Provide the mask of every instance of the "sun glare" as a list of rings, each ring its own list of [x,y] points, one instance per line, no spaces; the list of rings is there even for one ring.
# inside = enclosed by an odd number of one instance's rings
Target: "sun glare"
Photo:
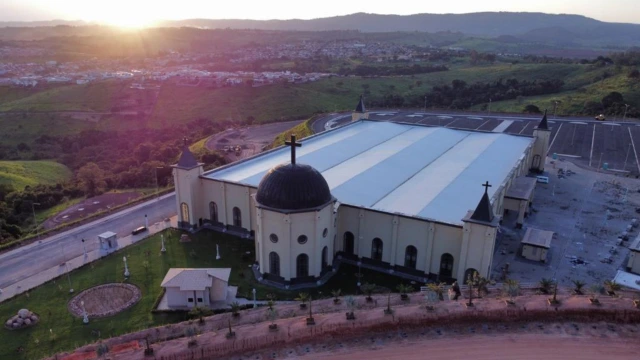
[[[136,14],[113,14],[115,15],[105,19],[105,22],[113,26],[128,29],[138,29],[143,28],[148,26],[152,24],[152,19],[147,18],[134,15]]]

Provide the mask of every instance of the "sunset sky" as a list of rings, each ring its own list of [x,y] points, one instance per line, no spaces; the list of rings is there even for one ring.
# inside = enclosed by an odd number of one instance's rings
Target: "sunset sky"
[[[0,21],[33,21],[58,19],[94,21],[125,26],[144,26],[156,20],[166,20],[197,18],[219,19],[224,18],[249,19],[289,19],[294,18],[307,19],[363,12],[383,14],[448,13],[462,13],[486,11],[518,11],[580,14],[600,20],[612,22],[627,22],[640,23],[640,0],[540,0],[534,1],[512,0],[490,0],[486,1],[466,0],[435,2],[430,1],[402,0],[393,1],[383,0],[357,1],[332,0],[300,2],[276,0],[271,1],[257,0],[244,1],[194,0],[166,1],[126,0],[1,0],[0,5]]]

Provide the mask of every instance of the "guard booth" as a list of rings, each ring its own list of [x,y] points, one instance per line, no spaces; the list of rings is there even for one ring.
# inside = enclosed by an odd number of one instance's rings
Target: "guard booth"
[[[113,250],[117,248],[117,234],[109,231],[102,234],[98,235],[98,237],[100,244],[100,249],[105,250]]]
[[[535,261],[546,262],[548,253],[554,232],[532,228],[528,228],[522,241],[522,256],[527,259]]]

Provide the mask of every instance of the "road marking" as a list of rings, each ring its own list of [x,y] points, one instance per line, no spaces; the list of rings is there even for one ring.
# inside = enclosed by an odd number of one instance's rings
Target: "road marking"
[[[438,118],[443,119],[451,119],[454,117],[448,116],[437,116]]]
[[[628,129],[631,140],[631,143],[633,148],[635,159],[636,157],[636,162],[638,169],[639,173],[640,171],[640,163],[638,160],[638,156],[636,151],[635,144],[629,127]]]
[[[593,130],[591,146],[589,160],[589,167],[591,167],[592,161],[593,150],[594,146],[595,136],[595,129],[596,127],[594,123],[593,128]]]
[[[481,124],[481,125],[476,128],[476,130],[478,130],[483,126],[491,120],[486,120],[486,121]]]
[[[570,122],[571,124],[582,125],[587,125],[587,123],[583,122]]]
[[[480,120],[484,120],[483,118],[479,117],[468,117],[468,119]]]
[[[509,120],[505,120],[497,126],[492,130],[492,132],[497,133],[502,133],[515,121]]]
[[[450,124],[451,126],[454,122],[458,120],[459,119],[455,119],[446,125],[444,126],[446,127],[450,127]]]
[[[554,138],[552,140],[551,144],[550,144],[548,152],[550,151],[561,129],[563,124],[560,124],[559,128],[558,129],[558,130],[554,136]]]
[[[553,121],[548,121],[549,124],[554,124],[557,122]]]
[[[602,125],[617,126],[621,126],[621,124],[617,123],[602,123]]]
[[[405,115],[408,117],[412,118],[419,117],[423,117],[423,115],[415,114],[411,114],[413,115]]]
[[[533,123],[534,122],[529,122],[525,125],[526,126],[522,128],[518,134],[522,134],[522,133],[529,125]]]

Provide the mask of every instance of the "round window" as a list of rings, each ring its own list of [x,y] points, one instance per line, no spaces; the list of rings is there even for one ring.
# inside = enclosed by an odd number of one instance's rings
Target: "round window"
[[[323,231],[323,237],[324,237],[326,238],[328,234],[328,230],[326,227]]]
[[[269,238],[271,242],[276,243],[278,242],[278,237],[277,235],[272,233]]]
[[[308,239],[306,235],[300,235],[297,240],[299,244],[304,244],[306,243]]]

